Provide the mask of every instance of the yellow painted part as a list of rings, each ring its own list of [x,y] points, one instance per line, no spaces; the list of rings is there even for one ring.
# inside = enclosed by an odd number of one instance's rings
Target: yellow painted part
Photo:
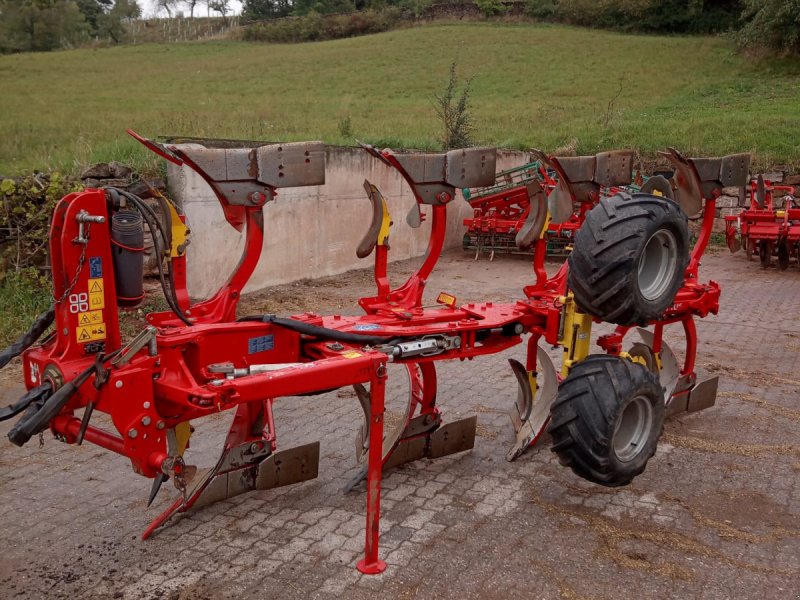
[[[188,445],[190,437],[191,437],[193,430],[189,422],[183,422],[176,425],[175,430],[177,445],[178,456],[183,456],[184,453]]]
[[[646,367],[647,366],[646,362],[643,357],[639,356],[633,356],[626,352],[620,352],[619,356],[626,359],[630,360],[630,361],[641,365]]]
[[[189,234],[189,230],[181,220],[177,211],[171,202],[167,201],[167,206],[169,207],[171,226],[171,232],[172,242],[170,252],[172,258],[182,256],[185,251],[185,244]],[[184,250],[178,250],[182,245]]]
[[[545,221],[542,228],[540,235],[540,239],[544,239],[546,234],[548,230],[549,225],[551,221],[551,216],[548,210]]]
[[[534,399],[536,397],[536,393],[538,389],[537,381],[536,379],[536,375],[534,371],[527,371],[528,377],[530,383],[531,391],[531,403]]]
[[[386,245],[389,235],[392,223],[386,200],[381,193],[381,202],[383,213],[381,225],[378,235],[377,241],[377,245],[382,246]]]
[[[777,210],[776,212],[776,216],[780,218],[783,218],[785,215],[785,211],[783,210]]]
[[[656,189],[655,189],[651,191],[651,195],[658,196],[663,196],[663,193],[660,191]]]
[[[562,329],[563,333],[559,341],[564,350],[561,371],[562,378],[568,376],[571,367],[584,359],[589,355],[592,321],[590,316],[579,311],[576,307],[572,291],[567,296],[559,298],[564,305]]]

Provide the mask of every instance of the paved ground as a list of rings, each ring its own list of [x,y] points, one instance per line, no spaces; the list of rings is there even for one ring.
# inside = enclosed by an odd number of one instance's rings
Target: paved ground
[[[506,359],[523,349],[469,363],[440,363],[440,401],[449,417],[479,413],[479,436],[474,451],[434,461],[418,462],[393,471],[385,479],[382,553],[390,567],[382,576],[363,577],[354,568],[364,538],[364,489],[344,496],[340,489],[354,472],[353,439],[360,417],[355,398],[347,390],[312,398],[284,399],[276,409],[282,448],[320,439],[322,451],[319,479],[292,487],[246,495],[185,517],[146,543],[137,536],[176,492],[170,487],[150,510],[144,507],[150,482],[133,474],[125,460],[93,447],[67,447],[51,439],[18,450],[5,440],[8,424],[0,428],[0,597],[5,598],[456,598],[624,599],[628,598],[800,598],[800,271],[761,271],[756,264],[722,253],[706,257],[703,273],[723,284],[722,313],[699,323],[701,370],[721,375],[721,391],[716,408],[669,422],[658,452],[643,475],[626,488],[606,489],[586,483],[558,465],[546,441],[513,464],[503,459],[513,433],[505,413],[517,393]],[[444,279],[460,298],[516,295],[530,276],[529,262],[512,258],[477,263],[453,253],[443,260]],[[343,305],[357,286],[314,282],[279,288],[272,297],[295,293],[308,304]],[[200,464],[211,462],[228,421],[221,417],[199,425],[193,441]],[[356,273],[344,281],[365,283],[367,275]],[[19,392],[7,388],[4,405]],[[262,295],[248,300],[252,307],[265,300]],[[439,288],[435,279],[428,288],[435,294]]]

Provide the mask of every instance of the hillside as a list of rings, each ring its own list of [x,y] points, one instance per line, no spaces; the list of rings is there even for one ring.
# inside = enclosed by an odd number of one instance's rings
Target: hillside
[[[353,137],[386,145],[434,148],[440,131],[430,99],[446,82],[449,64],[456,58],[462,74],[473,77],[472,100],[478,142],[518,148],[575,146],[580,153],[629,145],[649,155],[668,144],[698,155],[752,150],[763,167],[779,161],[800,167],[800,145],[795,138],[800,126],[800,64],[774,62],[770,65],[748,63],[721,38],[639,36],[550,25],[478,23],[432,25],[351,39],[296,45],[271,45],[226,41],[134,46],[0,57],[0,174],[53,166],[70,169],[95,159],[150,160],[123,133],[128,126],[148,135],[178,135],[277,140],[318,139],[349,145]]]

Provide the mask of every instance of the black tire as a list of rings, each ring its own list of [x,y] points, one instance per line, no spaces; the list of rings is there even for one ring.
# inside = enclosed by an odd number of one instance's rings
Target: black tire
[[[688,219],[677,203],[667,198],[645,194],[622,193],[603,199],[586,215],[585,221],[575,236],[574,248],[569,257],[568,283],[581,310],[601,320],[621,325],[644,324],[659,317],[671,304],[684,279],[684,272],[689,259]]]
[[[553,441],[552,451],[558,455],[561,464],[569,467],[582,478],[609,487],[626,485],[644,471],[647,463],[654,453],[663,429],[665,410],[663,392],[656,375],[643,366],[623,358],[603,354],[590,356],[573,367],[568,377],[560,384],[557,397],[551,408],[551,420],[548,429]]]

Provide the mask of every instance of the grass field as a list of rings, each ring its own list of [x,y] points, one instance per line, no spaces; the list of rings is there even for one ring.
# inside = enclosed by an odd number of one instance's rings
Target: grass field
[[[478,142],[518,148],[539,147],[550,151],[568,144],[585,153],[616,147],[634,147],[649,156],[669,144],[696,155],[752,150],[762,168],[778,162],[800,167],[800,64],[782,61],[756,65],[737,55],[723,38],[638,36],[561,26],[522,24],[464,23],[438,24],[351,39],[296,45],[272,45],[226,41],[134,46],[0,57],[0,173],[13,174],[28,169],[54,167],[71,170],[92,160],[128,160],[140,166],[153,165],[123,132],[129,126],[148,136],[177,135],[272,140],[322,139],[329,143],[352,144],[342,133],[341,122],[349,117],[353,137],[386,145],[422,148],[435,148],[440,129],[430,99],[445,86],[449,64],[456,58],[462,74],[473,77],[472,100]]]

